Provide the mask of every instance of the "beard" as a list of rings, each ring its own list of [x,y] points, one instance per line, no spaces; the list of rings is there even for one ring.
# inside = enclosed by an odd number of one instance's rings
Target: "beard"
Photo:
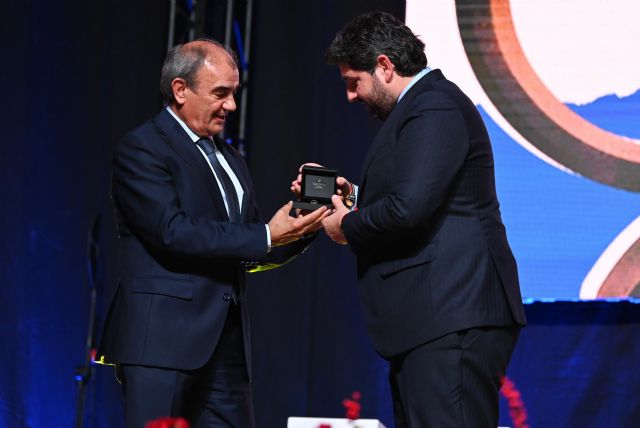
[[[392,95],[387,92],[377,78],[374,77],[372,85],[372,89],[369,98],[365,103],[367,106],[368,111],[372,117],[385,121],[395,106],[396,100]]]

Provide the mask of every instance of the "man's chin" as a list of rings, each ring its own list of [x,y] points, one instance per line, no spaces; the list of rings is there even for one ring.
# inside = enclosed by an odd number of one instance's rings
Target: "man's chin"
[[[207,130],[210,136],[211,135],[216,135],[222,132],[224,128],[224,122],[221,124],[217,124],[209,126]]]
[[[389,116],[390,111],[388,111],[378,108],[367,105],[367,110],[371,117],[383,121]]]

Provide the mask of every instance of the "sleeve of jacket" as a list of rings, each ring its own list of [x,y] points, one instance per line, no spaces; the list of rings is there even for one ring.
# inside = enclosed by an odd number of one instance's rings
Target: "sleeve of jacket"
[[[160,154],[153,147],[159,141],[150,141],[138,137],[134,134],[128,134],[116,148],[113,161],[112,192],[117,206],[131,230],[148,245],[158,250],[178,255],[195,256],[209,258],[218,257],[242,260],[264,258],[267,253],[267,242],[264,224],[254,223],[245,223],[241,224],[209,218],[193,216],[181,209],[180,200],[174,184],[174,177],[165,155]]]
[[[345,216],[342,227],[347,239],[355,252],[370,252],[378,246],[387,246],[391,243],[399,242],[418,228],[424,228],[445,200],[448,192],[463,164],[469,148],[468,135],[463,117],[454,101],[442,92],[433,91],[419,95],[413,100],[408,114],[399,125],[397,141],[391,156],[392,168],[391,187],[384,197]]]

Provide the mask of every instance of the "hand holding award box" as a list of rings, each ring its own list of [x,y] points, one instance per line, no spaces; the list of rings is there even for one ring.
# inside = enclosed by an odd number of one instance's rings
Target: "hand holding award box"
[[[300,201],[293,201],[293,208],[309,211],[315,210],[323,206],[330,208],[334,207],[330,198],[337,192],[336,178],[337,180],[337,170],[313,166],[303,165],[301,174],[302,178],[301,183]]]

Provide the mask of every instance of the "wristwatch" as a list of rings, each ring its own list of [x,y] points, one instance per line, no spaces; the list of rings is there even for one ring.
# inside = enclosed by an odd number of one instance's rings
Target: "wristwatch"
[[[354,187],[352,183],[348,181],[350,190],[349,194],[343,196],[343,202],[345,206],[351,210],[354,206],[356,201],[356,195],[354,191]]]

